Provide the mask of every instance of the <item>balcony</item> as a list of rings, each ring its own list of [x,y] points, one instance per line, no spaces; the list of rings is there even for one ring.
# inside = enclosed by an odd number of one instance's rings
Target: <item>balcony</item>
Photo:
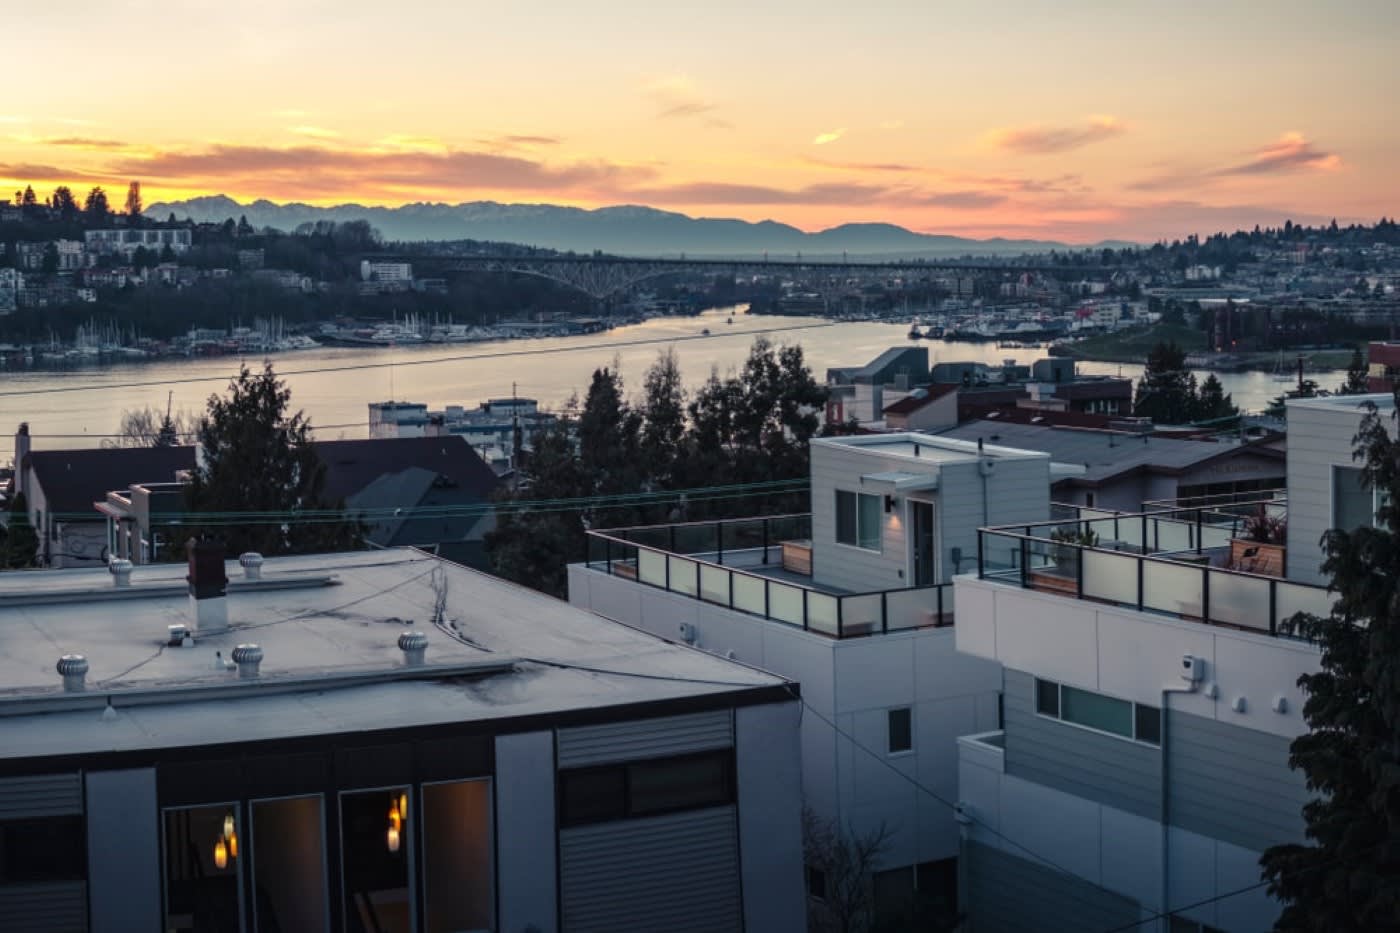
[[[1283,508],[1278,500],[1231,503],[1229,507],[1177,509],[1127,514],[1059,506],[1060,520],[979,530],[979,579],[1150,612],[1191,621],[1278,636],[1283,634],[1281,623],[1299,612],[1327,615],[1335,598],[1325,588],[1251,571],[1252,563],[1238,561],[1238,540],[1245,518],[1262,508],[1267,511]]]
[[[866,637],[953,624],[953,585],[946,584],[856,593],[823,585],[812,576],[810,514],[742,519],[619,528],[588,532],[587,568],[774,622],[835,639]]]

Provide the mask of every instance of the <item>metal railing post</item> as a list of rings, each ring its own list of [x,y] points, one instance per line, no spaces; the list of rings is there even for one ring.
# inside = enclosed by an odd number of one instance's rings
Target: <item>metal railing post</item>
[[[1137,607],[1138,611],[1144,610],[1145,596],[1145,571],[1146,561],[1141,557],[1137,558],[1136,577],[1136,591]]]
[[[1077,548],[1076,575],[1076,594],[1078,598],[1083,598],[1084,590],[1084,571],[1085,553],[1089,549],[1081,546]]]
[[[605,538],[605,557],[607,572],[611,576],[613,572],[611,551],[612,549],[612,538]]]
[[[888,618],[887,595],[887,591],[881,591],[880,596],[881,602],[880,606],[881,610],[881,630],[882,634],[888,634]]]
[[[669,552],[673,554],[677,553],[676,548],[676,526],[673,524],[668,526],[669,540]]]
[[[936,588],[937,598],[937,620],[936,625],[940,628],[943,624],[943,606],[944,584],[938,584]]]
[[[1202,552],[1202,520],[1201,509],[1197,508],[1196,513],[1195,533],[1196,537],[1196,551],[1198,555]]]
[[[1208,566],[1202,568],[1203,579],[1202,580],[1202,621],[1206,623],[1211,623],[1209,600],[1210,594],[1209,589],[1210,571]]]
[[[1278,635],[1277,628],[1277,582],[1271,579],[1269,582],[1269,632],[1272,637]]]
[[[837,639],[844,638],[844,624],[843,615],[844,601],[842,597],[836,596],[837,613]],[[804,589],[804,594],[807,592]]]
[[[1147,514],[1141,515],[1141,549],[1140,553],[1144,554],[1148,553],[1147,546],[1147,529],[1148,523]]]
[[[1028,539],[1024,537],[1020,539],[1019,557],[1020,555],[1020,569],[1021,585],[1024,589],[1028,587],[1028,558],[1029,554]]]
[[[664,578],[666,591],[671,591],[671,574],[670,553],[663,555],[665,573]]]
[[[717,545],[717,562],[722,566],[724,562],[723,533],[724,520],[722,520],[716,523]]]
[[[728,607],[732,610],[734,607],[734,582],[735,574],[731,571],[727,571],[728,597]]]
[[[765,517],[762,522],[763,559],[765,566],[769,561],[769,519]]]
[[[809,630],[808,605],[808,591],[804,587],[801,591],[802,595],[802,627],[804,631]]]
[[[977,547],[978,579],[986,579],[984,552],[984,536],[985,532],[979,529],[977,535]]]

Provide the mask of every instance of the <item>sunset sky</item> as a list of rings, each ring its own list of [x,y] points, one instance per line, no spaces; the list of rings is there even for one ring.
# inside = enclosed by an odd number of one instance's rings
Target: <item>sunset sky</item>
[[[1400,81],[1400,3],[1395,0],[1177,0],[1171,3],[1100,0],[878,0],[669,3],[613,0],[484,4],[465,0],[80,0],[23,6],[0,55],[0,198],[29,182],[42,198],[64,182],[82,192],[101,183],[120,204],[127,180],[140,179],[148,203],[206,193],[318,204],[493,200],[597,206],[635,202],[697,215],[780,220],[811,230],[846,222],[885,221],[932,233],[1142,240],[1283,221],[1371,220],[1400,213],[1400,132],[1394,120]]]

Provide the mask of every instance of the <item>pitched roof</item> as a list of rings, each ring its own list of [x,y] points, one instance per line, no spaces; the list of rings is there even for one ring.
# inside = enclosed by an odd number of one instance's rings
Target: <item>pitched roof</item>
[[[959,386],[955,384],[936,384],[918,389],[901,399],[883,408],[883,414],[910,414],[933,402],[958,391]]]
[[[195,464],[195,449],[191,446],[158,448],[154,447],[31,451],[24,460],[43,491],[50,514],[93,514],[93,503],[105,499],[107,491],[128,488],[132,483],[173,482],[177,471],[192,469]]]
[[[487,498],[497,485],[497,476],[462,436],[391,438],[325,441],[315,442],[314,447],[327,468],[324,496],[333,501],[347,498],[367,488],[382,477],[416,468],[429,471],[441,478],[441,485],[481,499]]]

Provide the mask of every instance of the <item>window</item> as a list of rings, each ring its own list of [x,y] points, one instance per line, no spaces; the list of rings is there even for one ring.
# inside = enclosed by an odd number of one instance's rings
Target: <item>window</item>
[[[272,800],[256,800],[251,803],[252,831],[248,844],[252,870],[254,929],[258,931],[305,931],[311,933],[328,929],[326,876],[322,798],[318,794]]]
[[[837,490],[835,494],[836,502],[836,542],[878,552],[881,548],[881,533],[882,505],[880,497],[876,495]]]
[[[724,805],[735,801],[732,750],[696,754],[560,771],[560,822],[564,827]]]
[[[1151,745],[1160,745],[1160,708],[1119,699],[1037,678],[1035,682],[1036,712],[1044,716]]]
[[[422,785],[423,824],[423,863],[426,933],[449,933],[453,931],[484,930],[492,928],[494,915],[494,876],[492,866],[491,782],[487,780],[470,780]]]
[[[822,869],[808,864],[805,868],[805,878],[808,897],[821,901],[826,900],[826,874]]]
[[[165,810],[165,929],[174,933],[209,931],[216,933],[233,933],[243,928],[243,867],[247,859],[243,849],[244,835],[239,804],[231,803]]]
[[[85,820],[81,815],[68,816],[17,820],[0,822],[0,884],[70,881],[86,880]]]
[[[408,786],[344,793],[340,796],[341,837],[341,866],[343,882],[344,912],[347,927],[389,933],[408,933],[415,928],[414,882],[412,869],[413,831],[416,821]]]
[[[887,710],[888,750],[890,754],[905,752],[912,750],[912,710],[908,707],[904,707]]]
[[[1380,503],[1375,490],[1366,487],[1361,480],[1363,472],[1360,468],[1342,467],[1333,467],[1333,489],[1332,528],[1349,531],[1360,527],[1374,525],[1375,515]]]

